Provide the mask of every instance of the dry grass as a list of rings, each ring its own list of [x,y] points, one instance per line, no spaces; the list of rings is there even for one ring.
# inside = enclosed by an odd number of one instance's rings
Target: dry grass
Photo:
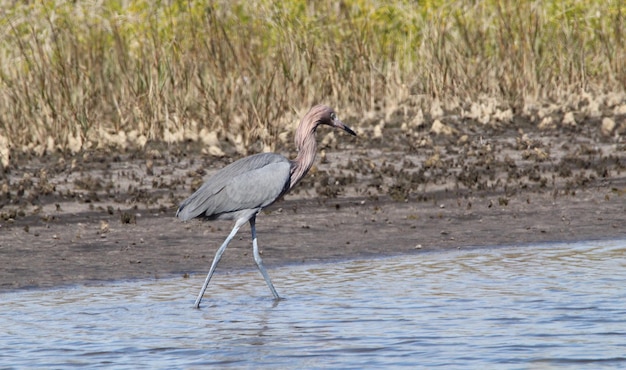
[[[623,92],[626,81],[626,63],[624,14],[626,7],[621,1],[482,1],[434,0],[425,2],[360,0],[332,1],[185,1],[151,2],[139,0],[112,2],[80,2],[52,1],[28,3],[0,0],[0,29],[4,42],[0,46],[0,144],[15,150],[41,154],[57,150],[74,152],[109,145],[142,147],[148,141],[203,140],[217,152],[226,139],[241,152],[273,149],[291,131],[303,111],[316,102],[325,102],[338,108],[344,115],[359,117],[365,112],[393,109],[402,103],[427,109],[443,101],[443,109],[470,109],[471,103],[485,100],[521,115],[533,104],[582,105],[586,97],[609,92]]]

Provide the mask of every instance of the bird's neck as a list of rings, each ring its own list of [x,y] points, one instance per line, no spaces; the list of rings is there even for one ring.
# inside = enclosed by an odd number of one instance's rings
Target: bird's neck
[[[290,189],[294,187],[307,173],[313,164],[315,159],[317,147],[316,141],[313,136],[313,140],[303,140],[298,146],[298,154],[296,158],[292,162]]]

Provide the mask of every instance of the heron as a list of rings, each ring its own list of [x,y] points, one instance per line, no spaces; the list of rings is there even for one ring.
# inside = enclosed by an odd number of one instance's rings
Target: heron
[[[234,226],[216,253],[207,276],[194,304],[194,308],[198,308],[214,272],[225,250],[238,231],[247,221],[250,225],[254,260],[276,301],[280,299],[263,264],[259,251],[256,232],[256,217],[261,210],[269,206],[294,187],[306,174],[314,163],[317,147],[315,133],[318,125],[325,125],[344,130],[351,135],[356,136],[355,132],[341,121],[333,109],[325,105],[315,105],[305,114],[295,132],[295,142],[298,152],[295,160],[290,160],[284,156],[276,153],[261,153],[242,158],[224,167],[211,176],[199,189],[181,203],[175,216],[182,221],[198,218],[205,220],[235,220]]]

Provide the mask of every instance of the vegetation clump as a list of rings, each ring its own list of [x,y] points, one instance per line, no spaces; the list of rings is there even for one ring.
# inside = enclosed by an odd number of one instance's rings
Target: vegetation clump
[[[625,17],[626,5],[620,1],[539,0],[531,1],[491,0],[476,2],[453,0],[407,1],[350,0],[338,1],[205,0],[72,2],[59,0],[24,2],[0,0],[0,28],[3,40],[0,46],[0,163],[6,168],[11,150],[40,154],[56,151],[76,153],[86,149],[106,147],[143,147],[148,141],[179,142],[187,140],[204,142],[210,154],[221,155],[225,139],[239,152],[269,150],[285,141],[303,111],[318,101],[334,105],[344,117],[363,117],[366,112],[392,112],[405,106],[407,122],[422,111],[437,119],[433,105],[445,111],[462,111],[464,115],[482,123],[518,115],[532,116],[544,106],[581,113],[575,117],[600,117],[607,108],[626,114],[624,88],[626,84]],[[557,121],[546,122],[539,113],[536,123],[548,125]],[[567,116],[563,121],[571,126],[575,116]]]

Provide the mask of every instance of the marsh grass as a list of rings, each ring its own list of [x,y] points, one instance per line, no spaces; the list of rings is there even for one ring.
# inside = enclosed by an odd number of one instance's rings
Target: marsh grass
[[[573,95],[623,91],[626,84],[626,53],[624,47],[624,4],[619,1],[476,1],[434,0],[425,2],[360,0],[332,1],[159,1],[69,2],[57,0],[29,3],[0,0],[0,129],[0,135],[11,149],[40,154],[56,150],[76,152],[89,148],[139,146],[151,141],[203,140],[210,133],[217,135],[219,147],[227,140],[241,153],[273,149],[285,141],[300,115],[315,102],[325,102],[340,109],[344,116],[360,117],[364,112],[393,110],[400,104],[428,107],[433,102],[456,102],[444,106],[464,108],[477,101],[491,99],[519,114],[530,104],[567,104]]]

